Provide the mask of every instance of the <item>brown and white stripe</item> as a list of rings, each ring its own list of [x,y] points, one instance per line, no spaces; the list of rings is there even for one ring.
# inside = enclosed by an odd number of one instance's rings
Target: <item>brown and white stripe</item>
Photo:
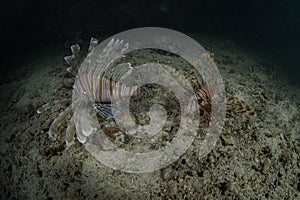
[[[207,85],[205,84],[197,91],[196,92],[197,98],[199,102],[200,110],[202,110],[204,115],[204,118],[210,118],[211,114],[211,102],[212,94],[209,89]]]
[[[78,73],[77,78],[74,85],[73,94],[73,102],[75,101],[84,94],[91,102],[105,103],[120,100],[125,97],[128,97],[132,95],[136,95],[138,92],[138,86],[128,87],[123,84],[111,79],[111,78],[105,76],[107,70],[112,67],[114,60],[121,56],[126,49],[128,48],[128,44],[123,44],[123,40],[116,40],[116,42],[113,38],[105,48],[102,53],[96,61],[96,66],[91,64],[92,63],[87,60],[92,58],[87,57],[85,62],[81,67]]]

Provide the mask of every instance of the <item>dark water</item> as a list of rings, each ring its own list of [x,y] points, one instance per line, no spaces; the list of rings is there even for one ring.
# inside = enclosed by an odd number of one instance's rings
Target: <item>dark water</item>
[[[0,6],[0,25],[1,65],[5,67],[10,63],[20,61],[26,54],[44,47],[48,44],[70,41],[87,40],[94,35],[109,36],[128,29],[147,26],[153,26],[169,28],[185,32],[195,32],[224,37],[241,44],[255,52],[266,55],[274,62],[281,64],[283,70],[287,72],[289,77],[297,80],[300,73],[298,57],[300,42],[300,16],[298,12],[300,8],[300,2],[296,0],[270,0],[266,1],[252,0],[216,1],[218,0],[206,1],[188,0],[184,1],[168,0],[126,0],[120,1],[116,0],[104,1],[95,0],[81,1],[57,0],[48,1],[28,0],[11,0]]]

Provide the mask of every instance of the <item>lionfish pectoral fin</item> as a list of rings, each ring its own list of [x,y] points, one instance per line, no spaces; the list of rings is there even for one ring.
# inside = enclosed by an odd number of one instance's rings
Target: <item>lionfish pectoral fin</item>
[[[59,114],[57,118],[53,121],[49,129],[48,133],[49,137],[53,140],[56,140],[58,136],[57,132],[58,132],[59,127],[62,123],[67,117],[67,115],[71,113],[72,109],[72,104],[68,106],[63,112]]]
[[[76,128],[75,123],[72,115],[72,118],[71,118],[66,131],[66,144],[68,147],[74,144],[75,143],[74,140],[74,135],[76,131]]]
[[[96,112],[100,114],[101,117],[105,119],[109,119],[114,118],[114,115],[118,115],[124,107],[125,106],[124,104],[126,103],[117,101],[118,102],[112,103],[95,103],[94,107],[95,107]]]
[[[109,119],[113,118],[112,105],[109,103],[95,103],[94,107],[95,107],[96,112],[100,114],[101,117],[105,119]]]
[[[56,105],[67,106],[65,105],[71,101],[68,99],[63,99],[61,100],[55,100],[47,103],[39,107],[36,112],[38,113],[36,114],[41,114],[41,113],[51,109],[53,107],[58,106]]]

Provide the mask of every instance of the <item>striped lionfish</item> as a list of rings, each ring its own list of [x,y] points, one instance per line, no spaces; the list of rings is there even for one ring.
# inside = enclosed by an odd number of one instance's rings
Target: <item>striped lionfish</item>
[[[57,138],[57,130],[61,124],[78,104],[85,100],[92,102],[95,110],[102,117],[106,119],[112,118],[112,107],[110,103],[112,100],[117,101],[123,98],[138,94],[138,86],[127,87],[123,84],[116,81],[118,78],[127,73],[129,74],[133,68],[131,67],[130,63],[124,63],[114,66],[117,59],[121,57],[128,47],[128,43],[124,44],[123,40],[113,39],[109,42],[97,59],[96,63],[91,64],[89,58],[94,49],[98,44],[98,40],[92,37],[88,51],[89,53],[79,69],[73,88],[73,103],[62,112],[59,115],[52,123],[48,133],[50,138],[54,140]],[[94,127],[90,124],[89,120],[81,121],[80,127],[76,122],[76,117],[73,113],[66,130],[66,143],[68,147],[74,144],[74,137],[75,131],[78,140],[82,143],[86,143],[86,138],[91,134]],[[64,59],[70,67],[66,70],[73,74],[76,69],[76,60],[79,55],[80,48],[79,45],[72,45],[71,47],[72,55],[64,57]],[[50,105],[45,104],[43,107],[44,109]],[[113,73],[117,71],[118,73]]]
[[[202,80],[199,88],[197,85],[197,81],[198,81],[195,75],[195,72],[196,71],[192,70],[187,73],[185,73],[185,78],[190,80],[190,81],[195,92],[196,97],[198,101],[198,105],[201,115],[206,122],[209,122],[212,116],[212,97],[217,94],[216,93],[214,86],[208,87],[208,85]],[[253,116],[257,114],[252,110],[249,105],[245,104],[245,102],[241,100],[234,96],[227,99],[225,104],[226,108],[227,114],[231,115],[235,113],[238,114],[248,114],[249,116]],[[207,61],[207,63],[213,63],[214,61],[214,54],[209,52],[201,55],[201,59]],[[198,67],[202,67],[199,61],[198,60],[194,62],[194,65]]]

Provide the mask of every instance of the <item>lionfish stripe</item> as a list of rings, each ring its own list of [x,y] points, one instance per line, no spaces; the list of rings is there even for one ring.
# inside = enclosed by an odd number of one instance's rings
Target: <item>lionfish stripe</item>
[[[105,96],[104,94],[105,100],[106,101],[108,102],[111,101],[110,94],[110,87],[109,89],[110,83],[109,82],[111,81],[103,78],[105,83],[105,87],[103,88],[104,92]]]
[[[88,97],[92,94],[89,93],[91,92],[89,84],[89,81],[86,80],[89,80],[87,74],[83,74],[85,75],[80,79],[81,86],[83,87],[83,91],[86,92]]]
[[[116,88],[116,98],[114,99],[120,99],[121,91],[122,93],[122,88],[121,88],[119,83],[117,83]]]
[[[109,89],[109,94],[111,98],[113,94],[113,82],[110,78],[109,84],[110,82]]]
[[[102,102],[106,102],[107,101],[106,92],[105,87],[106,89],[106,82],[104,78],[102,76],[100,80],[101,80],[101,84],[100,91],[102,92],[99,93],[101,101]]]

